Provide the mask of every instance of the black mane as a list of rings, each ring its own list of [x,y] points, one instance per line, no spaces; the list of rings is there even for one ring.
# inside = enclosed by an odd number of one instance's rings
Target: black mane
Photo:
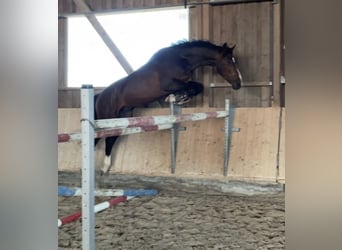
[[[197,48],[203,48],[211,50],[220,51],[218,52],[227,51],[231,52],[233,50],[225,44],[223,45],[225,46],[219,46],[209,41],[203,40],[193,40],[191,41],[183,40],[173,44],[169,47],[165,47],[156,52],[150,59],[150,61],[157,60],[158,60],[167,53],[168,53],[170,49],[171,51],[175,50],[179,50]]]
[[[209,41],[201,40],[193,40],[191,41],[181,41],[177,43],[172,45],[171,47],[176,48],[183,48],[200,47],[208,48],[210,49],[217,48],[218,46],[214,44]]]

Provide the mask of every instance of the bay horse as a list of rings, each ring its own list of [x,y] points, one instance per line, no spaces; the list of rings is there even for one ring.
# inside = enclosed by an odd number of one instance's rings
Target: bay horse
[[[112,84],[95,96],[95,119],[105,119],[127,117],[127,111],[131,112],[133,108],[145,106],[150,103],[173,94],[176,96],[176,103],[180,105],[186,102],[203,91],[203,84],[192,80],[194,70],[199,67],[204,66],[213,66],[221,76],[231,84],[234,90],[241,88],[242,78],[233,56],[233,51],[236,46],[230,47],[225,42],[221,47],[207,41],[191,41],[181,42],[172,46],[161,49],[154,54],[148,62],[136,71]],[[111,165],[111,151],[117,137],[107,137],[105,140],[105,158],[102,173],[107,173]],[[99,140],[95,139],[95,146]]]

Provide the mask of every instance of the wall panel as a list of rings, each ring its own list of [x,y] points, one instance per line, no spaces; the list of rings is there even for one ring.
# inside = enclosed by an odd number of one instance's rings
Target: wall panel
[[[270,16],[272,5],[268,2],[262,3],[234,4],[227,5],[213,6],[213,34],[212,41],[218,44],[222,44],[226,42],[231,45],[236,44],[235,52],[236,58],[244,81],[252,84],[256,82],[263,82],[268,83],[271,79],[271,72],[272,68],[271,63],[271,21]],[[271,87],[254,87],[250,88],[244,88],[238,91],[228,90],[222,91],[220,96],[215,97],[217,103],[223,103],[224,98],[232,99],[232,105],[241,107],[248,106],[264,107],[270,105],[271,91]],[[214,74],[212,82],[221,83],[225,82],[221,76]]]
[[[118,174],[130,174],[152,176],[170,176],[234,180],[260,181],[273,182],[280,181],[285,182],[284,147],[284,140],[281,140],[280,149],[281,156],[280,172],[277,176],[277,162],[280,108],[269,107],[271,108],[239,108],[235,110],[234,127],[240,128],[240,132],[233,132],[230,152],[228,176],[223,176],[223,163],[224,159],[223,142],[223,135],[224,119],[209,119],[202,121],[181,123],[181,126],[186,126],[186,130],[179,132],[175,175],[170,173],[170,131],[168,130],[129,135],[120,137],[112,151],[112,164],[111,173]],[[81,167],[81,146],[79,142],[61,143],[57,146],[59,151],[58,160],[58,169],[65,171],[78,171]],[[76,132],[80,130],[80,109],[59,109],[58,128],[59,133],[68,132]],[[134,116],[165,115],[169,113],[169,109],[140,109],[135,111]],[[98,170],[102,167],[104,156],[104,144],[102,140],[97,147],[95,154],[95,165]],[[188,108],[182,110],[184,114],[207,111],[207,108]],[[209,111],[214,111],[222,109],[213,108]]]

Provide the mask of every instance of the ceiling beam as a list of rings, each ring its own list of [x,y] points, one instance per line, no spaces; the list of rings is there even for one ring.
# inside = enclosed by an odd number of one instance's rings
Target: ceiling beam
[[[91,24],[96,31],[115,57],[126,72],[128,74],[132,73],[134,70],[110,37],[91,10],[87,4],[82,0],[73,0],[77,7],[79,11],[83,12],[85,16]]]

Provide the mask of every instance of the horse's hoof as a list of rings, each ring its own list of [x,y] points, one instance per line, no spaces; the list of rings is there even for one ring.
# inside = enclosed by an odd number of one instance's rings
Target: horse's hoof
[[[174,95],[172,98],[171,95],[168,95],[164,100],[164,102],[174,102]]]
[[[109,176],[109,169],[106,171],[101,170],[99,171],[100,175],[101,176]]]
[[[177,95],[175,104],[178,105],[182,105],[191,101],[191,97],[190,99],[187,95],[182,95],[184,96],[178,96]]]

